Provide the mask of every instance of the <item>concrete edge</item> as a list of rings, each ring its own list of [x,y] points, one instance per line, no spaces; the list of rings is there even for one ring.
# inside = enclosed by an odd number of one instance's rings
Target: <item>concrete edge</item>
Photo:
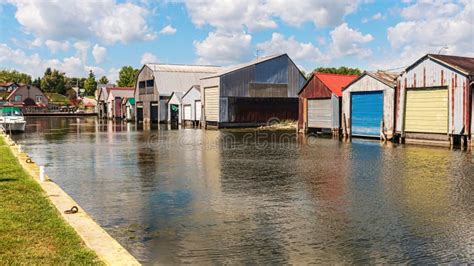
[[[0,135],[6,143],[23,168],[41,187],[46,194],[48,198],[53,204],[59,212],[64,220],[74,229],[88,247],[96,253],[99,258],[108,265],[141,265],[126,249],[113,238],[85,212],[71,197],[45,175],[47,181],[41,182],[39,178],[39,167],[35,162],[27,163],[26,160],[30,158],[27,154],[21,151],[19,147],[10,139],[2,134]],[[71,209],[72,206],[77,206],[79,210],[76,214],[65,214],[64,211]]]

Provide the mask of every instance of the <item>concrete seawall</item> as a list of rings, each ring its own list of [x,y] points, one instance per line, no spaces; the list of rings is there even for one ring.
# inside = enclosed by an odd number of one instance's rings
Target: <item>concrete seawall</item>
[[[108,265],[141,265],[138,261],[123,247],[102,228],[65,192],[45,175],[46,181],[40,181],[40,170],[38,165],[32,161],[28,155],[20,150],[18,146],[7,136],[0,132],[0,137],[4,139],[6,144],[10,146],[10,149],[21,165],[25,170],[29,174],[39,183],[49,199],[61,214],[64,220],[71,226],[72,226],[87,246],[95,252],[100,259]],[[79,210],[76,214],[65,214],[64,211],[71,209],[72,206],[77,206]]]

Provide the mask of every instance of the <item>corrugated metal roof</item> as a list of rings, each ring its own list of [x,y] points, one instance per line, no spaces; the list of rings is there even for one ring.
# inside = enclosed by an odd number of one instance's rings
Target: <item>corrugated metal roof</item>
[[[335,94],[340,97],[342,96],[342,89],[358,77],[357,75],[345,75],[339,74],[319,73],[315,73],[312,75],[314,75],[319,79]]]
[[[216,66],[188,65],[153,64],[146,64],[147,67],[153,71],[155,80],[155,84],[159,92],[160,96],[170,96],[174,91],[185,92],[193,85],[199,84],[200,79],[208,75],[218,72],[221,68]]]
[[[149,63],[145,65],[155,72],[175,72],[196,73],[210,73],[208,74],[216,73],[222,68],[218,66],[214,66],[208,65],[210,66],[202,65],[190,65],[168,64],[159,64]]]
[[[474,58],[469,57],[465,57],[448,55],[428,54],[427,56],[441,61],[450,66],[463,72],[470,75],[474,75]]]
[[[261,63],[278,57],[286,55],[287,54],[280,54],[278,55],[264,56],[246,63],[241,64],[225,68],[219,72],[218,72],[214,75],[210,75],[203,78],[204,79],[212,78],[221,76],[235,71],[244,68]]]
[[[383,71],[378,71],[374,72],[367,72],[369,75],[375,78],[389,86],[393,87],[396,86],[396,80],[400,73]]]
[[[134,95],[134,88],[110,88],[110,93],[109,91],[108,99],[117,97],[126,98],[132,98]]]

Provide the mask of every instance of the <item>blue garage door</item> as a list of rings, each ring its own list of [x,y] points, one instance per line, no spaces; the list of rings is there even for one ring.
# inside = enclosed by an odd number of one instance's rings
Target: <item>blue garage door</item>
[[[353,136],[373,136],[378,137],[380,134],[380,125],[383,118],[383,91],[376,91],[374,92],[355,92],[351,93],[352,113],[352,126],[351,131]]]

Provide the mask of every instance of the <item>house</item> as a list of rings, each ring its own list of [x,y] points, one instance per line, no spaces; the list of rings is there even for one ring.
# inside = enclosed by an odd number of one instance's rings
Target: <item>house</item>
[[[262,57],[248,63],[228,68],[216,74],[201,79],[201,84],[202,103],[204,103],[204,119],[206,126],[229,127],[254,126],[264,124],[274,120],[298,120],[298,98],[297,94],[306,81],[304,76],[287,54]]]
[[[18,106],[29,107],[47,107],[49,102],[47,96],[38,88],[34,86],[30,85],[23,85],[18,87],[11,92],[6,99],[7,104]]]
[[[307,130],[328,131],[338,135],[340,128],[340,117],[342,101],[341,102],[342,92],[342,88],[346,86],[355,79],[358,77],[355,75],[346,75],[322,73],[314,72],[310,77],[298,94],[299,96],[299,109],[298,130],[306,132]]]
[[[124,88],[115,87],[113,88],[109,88],[107,102],[106,100],[107,112],[107,118],[112,119],[119,119],[123,118],[124,114],[122,112],[122,99],[125,98],[133,98],[134,90],[134,88],[128,88],[124,87]]]
[[[106,103],[110,89],[111,88],[115,87],[115,85],[113,84],[99,84],[97,85],[96,94],[96,98],[97,102],[96,109],[96,114],[97,112],[99,118],[107,118],[107,110],[108,108]]]
[[[346,86],[342,92],[342,119],[341,124],[344,136],[372,137],[386,139],[392,139],[394,134],[395,116],[395,93],[397,73],[379,71],[375,72],[365,72]]]
[[[15,82],[2,82],[4,83],[0,83],[0,92],[10,92],[14,90],[19,87],[21,85]]]
[[[181,110],[182,98],[184,94],[183,92],[173,92],[167,104],[168,108],[167,112],[168,112],[167,116],[168,118],[168,123],[177,124],[181,124]]]
[[[135,113],[134,115],[135,107],[135,99],[133,98],[123,98],[122,101],[122,113],[125,120],[130,121],[134,121],[135,119]]]
[[[191,65],[152,64],[145,64],[139,72],[136,84],[134,97],[136,101],[136,113],[137,121],[148,123],[164,122],[168,121],[168,102],[171,96],[172,92],[185,92],[193,85],[199,84],[201,78],[218,72],[220,67],[213,66]]]
[[[467,143],[468,138],[472,140],[472,119],[473,115],[472,106],[474,74],[474,58],[445,55],[427,54],[405,69],[398,79],[397,102],[397,117],[396,134],[401,137],[401,141],[412,142],[431,142],[449,144],[456,144]]]
[[[186,92],[182,98],[182,118],[183,124],[190,123],[193,125],[197,125],[200,123],[201,119],[202,106],[201,105],[201,91],[199,85],[194,85]]]

